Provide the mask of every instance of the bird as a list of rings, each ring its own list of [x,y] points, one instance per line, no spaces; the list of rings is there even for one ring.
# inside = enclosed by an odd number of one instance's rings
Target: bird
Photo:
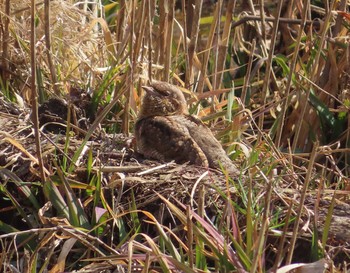
[[[207,168],[220,169],[222,167],[232,174],[239,174],[239,171],[227,155],[220,143],[215,137],[210,129],[198,118],[189,114],[186,100],[181,90],[176,86],[166,82],[153,80],[148,86],[141,86],[145,91],[138,117],[135,124],[135,135],[137,152],[141,154],[146,158],[158,160],[162,162],[168,162],[173,160],[177,163],[183,163],[188,162],[191,164],[201,166]]]

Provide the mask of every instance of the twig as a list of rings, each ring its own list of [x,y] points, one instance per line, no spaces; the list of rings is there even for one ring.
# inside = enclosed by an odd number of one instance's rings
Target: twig
[[[249,21],[259,21],[261,20],[261,16],[256,16],[248,15],[250,16],[245,16],[240,19],[234,23],[233,23],[231,27],[234,28],[245,23]],[[295,24],[300,25],[302,24],[302,19],[295,19],[279,17],[279,23]],[[319,21],[306,20],[305,23],[307,25],[313,24],[317,26],[321,25]],[[265,17],[265,21],[268,22],[272,22],[276,19],[273,17]]]
[[[30,21],[31,29],[30,45],[31,59],[31,88],[32,110],[32,118],[35,136],[36,152],[39,168],[41,179],[41,183],[44,184],[46,180],[43,163],[42,157],[39,126],[38,109],[37,93],[36,78],[36,52],[35,43],[36,39],[35,30],[35,0],[31,0],[31,17]]]
[[[174,164],[174,161],[171,161],[171,162],[161,165],[155,167],[141,172],[137,173],[137,175],[142,175],[149,174],[158,170],[164,168],[171,166]]]

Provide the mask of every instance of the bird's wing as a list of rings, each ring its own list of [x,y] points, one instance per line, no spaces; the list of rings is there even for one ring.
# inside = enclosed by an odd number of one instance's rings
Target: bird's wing
[[[197,144],[206,156],[208,163],[210,167],[220,169],[220,164],[232,173],[238,173],[237,169],[227,155],[221,144],[215,137],[210,129],[200,120],[193,116],[189,116],[183,115],[178,117],[178,123],[186,127],[191,137]]]
[[[206,156],[198,145],[191,136],[186,126],[178,122],[176,116],[154,116],[138,120],[135,126],[135,133],[138,152],[144,155],[145,157],[167,162],[168,161],[174,160],[178,163],[191,162],[189,163],[208,167],[208,162]]]

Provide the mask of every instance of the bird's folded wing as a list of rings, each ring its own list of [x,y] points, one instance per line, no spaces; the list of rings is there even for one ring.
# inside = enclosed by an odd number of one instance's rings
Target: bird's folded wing
[[[182,115],[177,117],[177,123],[181,126],[186,127],[191,137],[197,144],[206,156],[208,163],[210,167],[220,169],[220,164],[231,173],[239,174],[238,170],[227,155],[221,144],[215,137],[212,132],[202,121],[197,118],[193,116],[186,115]]]
[[[177,121],[177,116],[154,116],[138,120],[135,126],[135,131],[137,142],[137,146],[138,152],[142,154],[147,158],[151,158],[166,162],[169,161],[174,160],[178,163],[190,162],[192,164],[200,165],[208,168],[208,162],[206,157],[202,150],[192,137],[188,130],[187,126]]]

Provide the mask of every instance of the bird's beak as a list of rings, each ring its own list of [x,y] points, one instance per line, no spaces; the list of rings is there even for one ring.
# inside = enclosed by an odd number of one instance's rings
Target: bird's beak
[[[157,93],[155,92],[153,87],[147,86],[142,86],[142,87],[148,94],[153,95],[157,95]]]

